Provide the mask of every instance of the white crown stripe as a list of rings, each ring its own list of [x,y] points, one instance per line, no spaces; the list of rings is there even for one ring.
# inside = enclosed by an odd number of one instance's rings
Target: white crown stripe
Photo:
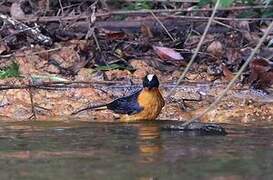
[[[149,74],[148,76],[147,74],[147,78],[149,81],[153,81],[152,80],[154,76],[154,74]]]

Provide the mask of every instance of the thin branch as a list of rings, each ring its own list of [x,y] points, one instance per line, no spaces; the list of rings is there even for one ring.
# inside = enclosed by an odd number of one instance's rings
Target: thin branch
[[[103,13],[96,13],[96,17],[101,17],[115,15],[121,15],[142,14],[150,14],[152,10],[154,14],[160,13],[164,13],[183,12],[206,12],[213,11],[213,8],[208,8],[206,9],[169,9],[149,10],[132,10],[128,11],[122,10],[118,11],[114,11]],[[67,21],[77,19],[77,20],[86,19],[90,16],[86,15],[80,15],[78,16],[68,16],[64,17],[54,16],[49,16],[39,17],[27,16],[20,18],[17,19],[24,22],[41,22],[62,21]],[[238,7],[220,8],[217,10],[222,11],[237,11],[253,9],[268,9],[273,7],[272,5],[268,6],[242,6]],[[219,18],[215,20],[228,20],[226,21],[235,20],[259,20],[263,19],[268,20],[273,19],[273,18],[223,18]],[[175,16],[173,17],[178,17],[186,19],[199,20],[208,20],[208,17],[192,16]]]
[[[108,5],[107,4],[106,0],[100,0],[100,2],[103,8],[105,9],[109,9]]]
[[[230,89],[235,82],[239,77],[248,65],[260,47],[268,35],[271,31],[273,27],[273,22],[271,22],[271,23],[262,37],[259,41],[254,50],[253,49],[250,55],[246,61],[242,66],[235,76],[230,82],[227,86],[223,91],[210,106],[206,109],[201,114],[187,122],[184,124],[189,124],[194,121],[200,118],[210,111],[217,105]]]
[[[174,40],[175,42],[175,39],[170,33],[166,27],[164,25],[152,11],[151,12],[152,15],[155,19],[161,26],[173,42]]]
[[[64,11],[63,6],[61,0],[58,0],[61,10],[61,15],[63,16],[64,15]]]
[[[184,12],[206,12],[213,11],[213,8],[196,9],[192,8],[182,9],[183,8],[179,8],[177,9],[166,9],[148,10],[143,9],[141,10],[126,10],[114,11],[108,12],[108,14],[115,15],[133,14],[147,14],[151,11],[154,13],[167,13]],[[222,8],[218,8],[219,11],[239,11],[253,9],[268,9],[273,7],[273,5],[267,6],[260,5],[258,6],[244,6],[232,7]],[[102,15],[103,14],[98,14],[98,16]],[[105,15],[107,14],[106,12]]]
[[[215,21],[215,23],[228,28],[242,33],[243,31],[237,28],[235,28],[229,25],[216,20],[213,20],[214,23]]]
[[[1,14],[0,15],[0,19],[6,23],[11,25],[13,26],[15,30],[22,31],[26,31],[27,35],[31,38],[37,41],[42,44],[47,45],[51,45],[53,43],[51,38],[42,34],[37,28],[32,28],[24,24],[17,20],[5,15]]]
[[[25,85],[12,85],[0,84],[0,91],[4,90],[15,89],[27,89],[31,88],[36,89],[45,89],[56,90],[70,88],[84,88],[97,87],[101,85],[104,87],[107,85],[122,84],[126,83],[123,81],[58,81],[54,82],[50,81],[51,82],[44,82],[37,84],[34,83]]]
[[[58,47],[56,48],[55,48],[47,50],[43,50],[35,52],[27,53],[21,53],[15,54],[15,53],[3,55],[0,55],[0,58],[4,58],[17,57],[22,57],[36,55],[44,53],[48,53],[58,51],[62,49],[62,47]]]
[[[260,21],[262,20],[267,21],[265,20],[269,21],[272,21],[273,19],[273,18],[269,17],[271,18],[230,18],[218,17],[213,18],[216,20],[227,21]],[[194,20],[199,21],[205,21],[209,20],[210,17],[194,16],[178,16],[168,15],[167,17],[182,19]]]
[[[33,119],[36,120],[37,118],[35,108],[33,97],[33,89],[31,83],[33,82],[29,81],[29,86],[28,91],[30,96],[31,108],[32,114],[29,119]]]
[[[213,19],[215,15],[217,9],[220,3],[220,0],[217,0],[216,4],[215,5],[214,9],[209,20],[202,36],[194,53],[193,56],[192,56],[190,61],[187,65],[185,69],[180,77],[176,83],[176,84],[172,90],[168,93],[167,98],[169,98],[176,89],[180,83],[184,78],[186,74],[189,70],[197,55],[199,51],[204,40],[210,26],[213,21]]]

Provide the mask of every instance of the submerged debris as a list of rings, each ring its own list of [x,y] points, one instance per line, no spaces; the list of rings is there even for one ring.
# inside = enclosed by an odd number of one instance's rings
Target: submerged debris
[[[169,131],[173,131],[190,132],[194,132],[195,135],[227,135],[225,128],[217,124],[213,123],[212,123],[192,122],[192,123],[185,125],[182,124],[184,123],[169,124],[162,127],[162,130]]]

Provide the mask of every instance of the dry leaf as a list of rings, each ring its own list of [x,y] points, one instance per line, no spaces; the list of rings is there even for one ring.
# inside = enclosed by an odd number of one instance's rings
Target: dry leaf
[[[121,40],[127,38],[127,36],[124,32],[120,31],[112,31],[105,29],[102,30],[102,31],[105,35],[107,39],[114,40]]]
[[[11,49],[5,44],[1,43],[0,46],[0,54],[4,54],[2,53],[7,52]]]
[[[238,25],[238,27],[241,31],[242,30],[250,32],[249,21],[240,21]]]
[[[142,34],[144,37],[153,38],[153,35],[151,30],[149,26],[145,25],[141,25],[141,30]]]
[[[250,69],[251,73],[248,80],[251,84],[252,86],[253,84],[255,88],[263,89],[272,85],[273,83],[273,71],[272,64],[266,60],[265,59],[257,58],[258,59],[254,59],[250,64]]]
[[[222,65],[221,65],[224,77],[225,80],[229,81],[233,79],[234,75],[223,63]]]
[[[241,35],[244,35],[242,36],[250,42],[250,43],[257,44],[259,42],[260,38],[259,34],[255,32],[251,32],[251,33],[246,31]]]
[[[181,56],[181,54],[170,48],[155,46],[153,46],[153,48],[155,52],[161,59],[166,60],[174,60],[179,61],[177,60],[181,60],[185,59]]]
[[[12,3],[10,10],[10,13],[12,17],[13,18],[18,19],[16,18],[21,18],[25,17],[25,14],[22,8],[21,7],[21,3],[25,2],[22,0],[19,1],[15,1],[17,2]]]
[[[234,65],[239,64],[241,63],[242,57],[240,50],[236,48],[227,48],[226,51],[227,62],[226,63],[230,65]]]
[[[214,41],[208,46],[207,51],[207,52],[211,53],[215,56],[221,56],[223,52],[223,47],[221,42],[219,41]]]

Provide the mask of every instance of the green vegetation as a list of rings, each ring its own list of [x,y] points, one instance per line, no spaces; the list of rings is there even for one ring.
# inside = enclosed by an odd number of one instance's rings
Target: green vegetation
[[[114,64],[99,66],[94,69],[97,71],[106,71],[118,69],[122,70],[126,70],[124,69],[131,71],[135,70],[135,69],[129,66],[128,66],[117,64],[114,63]]]
[[[17,63],[13,62],[12,64],[5,68],[1,70],[0,71],[0,79],[2,79],[12,77],[18,77],[20,75],[19,70],[19,65]]]
[[[262,0],[260,3],[254,0],[243,0],[239,1],[229,0],[220,0],[220,6],[223,7],[228,7],[232,5],[232,3],[238,3],[244,5],[244,4],[246,5],[250,5],[248,6],[254,5],[261,4],[261,3],[267,6],[272,4],[273,0]],[[203,6],[209,4],[213,4],[217,1],[215,0],[200,0],[198,4],[200,5],[198,6]]]
[[[220,0],[220,6],[223,7],[228,7],[232,5],[233,1],[234,0]],[[213,0],[200,0],[198,4],[199,6],[203,6],[209,4],[213,4],[217,1]]]
[[[152,4],[153,6],[152,2],[149,2],[144,0],[142,1],[135,2],[133,3],[129,3],[127,7],[126,5],[126,9],[129,10],[135,10],[148,9],[152,9]]]
[[[139,0],[135,2],[128,2],[128,3],[121,0],[110,0],[112,1],[107,1],[107,4],[114,7],[124,10],[135,10],[148,9],[152,9],[154,2],[149,1],[145,0]]]
[[[253,6],[257,5],[262,4],[266,6],[271,5],[273,4],[273,0],[264,0],[260,2],[260,3],[254,0],[243,0],[239,1],[229,0],[220,0],[220,7],[228,7],[232,6],[233,3],[238,3],[242,5]],[[267,9],[261,9],[259,10],[255,9],[241,12],[238,17],[243,18],[259,17],[263,17],[267,18],[269,17],[273,17],[273,8],[269,8]],[[200,0],[198,4],[199,8],[200,7],[210,4],[212,5],[215,4],[216,0]]]

